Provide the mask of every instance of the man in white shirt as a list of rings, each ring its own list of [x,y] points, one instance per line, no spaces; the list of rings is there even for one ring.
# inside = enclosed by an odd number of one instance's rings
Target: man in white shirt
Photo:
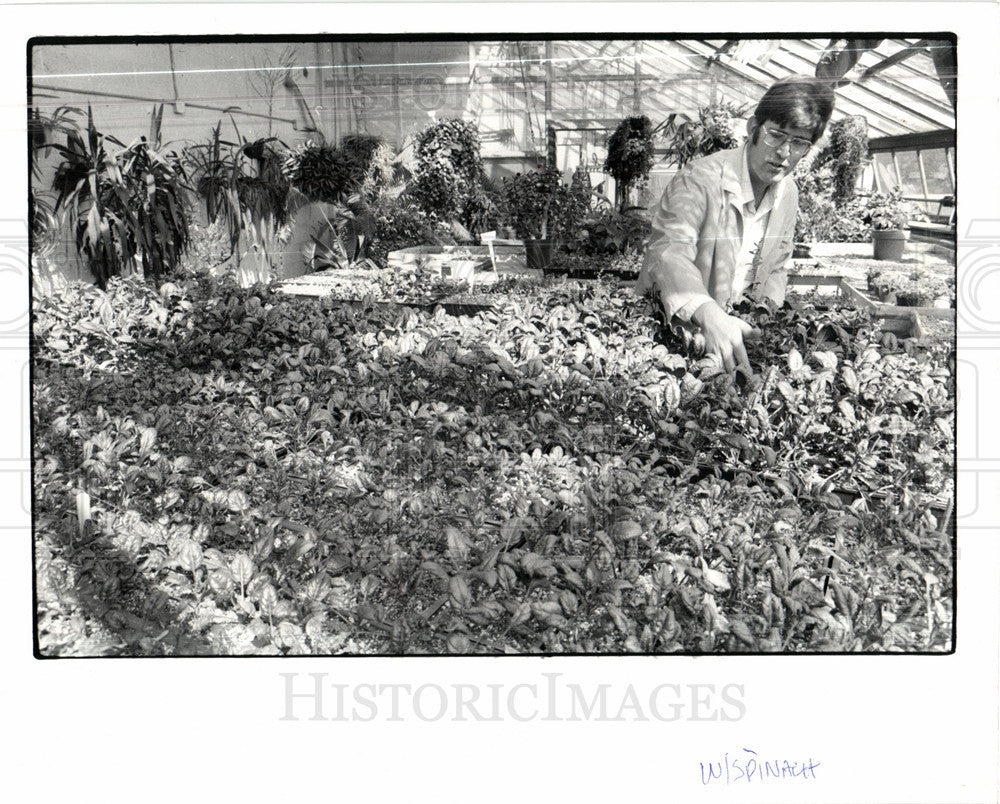
[[[669,318],[689,323],[702,332],[708,352],[718,355],[730,372],[738,365],[749,367],[743,339],[752,333],[752,326],[728,312],[741,297],[768,298],[780,304],[784,299],[798,201],[792,171],[813,144],[822,136],[833,110],[834,98],[828,82],[797,76],[777,82],[764,95],[747,125],[748,140],[741,148],[719,152],[690,162],[671,180],[654,214],[651,236],[636,289],[657,294]]]

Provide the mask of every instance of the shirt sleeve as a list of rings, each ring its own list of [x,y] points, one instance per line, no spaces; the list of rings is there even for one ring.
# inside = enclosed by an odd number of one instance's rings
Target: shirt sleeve
[[[690,316],[701,304],[712,299],[695,262],[699,235],[707,209],[706,191],[699,184],[690,170],[682,170],[670,183],[662,197],[653,218],[651,236],[636,289],[640,292],[652,289],[659,296],[668,318]]]
[[[704,304],[714,300],[713,298],[707,294],[691,294],[687,300],[683,299],[687,294],[681,295],[676,301],[680,305],[673,315],[683,321],[690,321],[694,313]]]

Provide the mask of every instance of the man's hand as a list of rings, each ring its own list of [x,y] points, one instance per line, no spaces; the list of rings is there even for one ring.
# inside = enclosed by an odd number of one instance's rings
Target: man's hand
[[[750,366],[743,339],[759,334],[753,327],[738,317],[727,314],[715,301],[709,301],[698,308],[692,316],[692,321],[703,330],[707,352],[721,357],[725,370],[732,372],[738,365],[749,372]]]

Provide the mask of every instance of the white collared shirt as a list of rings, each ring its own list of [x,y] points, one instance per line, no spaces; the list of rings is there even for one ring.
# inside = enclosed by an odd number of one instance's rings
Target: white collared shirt
[[[737,199],[742,233],[740,248],[735,266],[729,303],[734,305],[755,280],[754,271],[754,260],[759,250],[765,235],[771,212],[777,204],[782,188],[782,183],[769,185],[759,207],[755,204],[753,189],[749,174],[747,146],[745,143],[742,148],[740,179],[740,195]],[[709,294],[700,294],[690,299],[677,311],[676,316],[682,320],[689,321],[694,312],[705,303],[713,300]]]
[[[750,178],[747,158],[746,154],[742,160],[740,209],[742,220],[742,241],[735,268],[730,299],[730,303],[735,304],[754,281],[754,259],[762,243],[772,210],[777,200],[776,196],[775,185],[768,185],[759,207],[755,204],[753,188]]]

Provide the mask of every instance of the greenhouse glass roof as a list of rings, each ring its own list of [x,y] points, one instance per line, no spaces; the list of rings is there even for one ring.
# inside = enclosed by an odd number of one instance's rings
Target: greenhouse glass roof
[[[702,105],[724,101],[751,106],[775,80],[794,74],[817,75],[817,67],[825,58],[840,77],[835,116],[864,115],[872,138],[950,129],[955,126],[955,114],[931,54],[953,55],[952,42],[912,38],[856,41],[819,39],[779,40],[631,40],[524,42],[495,43],[480,48],[472,78],[473,84],[507,90],[509,106],[535,107],[557,126],[582,128],[618,122],[624,114],[643,113],[657,123],[673,114],[692,117]],[[954,70],[953,66],[940,70],[953,87]]]

